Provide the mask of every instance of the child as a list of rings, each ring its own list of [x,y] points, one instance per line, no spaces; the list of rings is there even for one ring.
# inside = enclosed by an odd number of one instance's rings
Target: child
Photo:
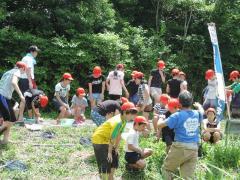
[[[100,67],[99,66],[95,66],[93,70],[93,74],[90,76],[89,77],[89,84],[88,82],[89,90],[89,99],[91,103],[91,109],[93,109],[96,105],[97,104],[103,101],[104,97],[105,85],[105,76],[102,75],[102,71]]]
[[[28,89],[24,94],[24,95],[26,102],[27,107],[29,116],[29,118],[33,118],[33,114],[34,115],[36,122],[36,123],[40,123],[40,121],[39,119],[41,115],[39,111],[39,107],[40,107],[44,108],[48,103],[48,98],[44,93],[43,91],[36,89]]]
[[[183,90],[188,90],[188,84],[186,80],[186,74],[182,71],[180,71],[179,74],[179,79],[182,81],[180,85],[180,92],[185,91]]]
[[[225,88],[227,88],[227,90],[232,90],[233,93],[232,97],[231,108],[231,114],[233,118],[237,118],[240,117],[240,75],[239,71],[235,70],[230,73],[230,80],[234,82],[229,86]]]
[[[137,72],[138,71],[133,71],[131,75],[132,77],[132,79],[127,83],[126,88],[128,89],[129,95],[129,101],[134,103],[136,105],[138,101],[139,97],[138,99],[137,93],[138,89],[138,85],[136,84],[134,76]]]
[[[143,149],[139,147],[139,133],[144,132],[148,123],[145,117],[141,116],[137,116],[134,120],[134,124],[133,127],[128,134],[126,141],[126,148],[125,159],[127,162],[127,163],[126,167],[130,169],[137,170],[141,170],[145,168],[146,164],[147,163],[143,160],[146,158],[152,155],[152,150],[150,149]]]
[[[180,85],[182,82],[183,81],[179,80],[179,72],[181,72],[177,69],[173,69],[171,73],[172,77],[172,79],[168,80],[167,85],[166,91],[171,98],[178,98],[178,96],[180,92]]]
[[[70,116],[71,112],[70,113],[70,108],[68,102],[69,93],[70,89],[70,84],[73,79],[71,74],[67,73],[64,73],[61,80],[60,81],[55,87],[55,92],[53,102],[55,106],[56,109],[60,112],[56,120],[58,125],[59,123],[60,125],[60,120],[63,118]]]
[[[98,126],[99,126],[105,122],[105,121],[114,116],[118,114],[120,114],[121,108],[120,103],[118,101],[112,100],[107,100],[100,103],[95,107],[91,110],[91,117],[94,123]]]
[[[109,99],[112,100],[120,100],[120,98],[122,95],[122,89],[124,89],[125,93],[125,95],[128,99],[129,95],[129,94],[125,86],[124,77],[124,65],[122,64],[118,64],[115,70],[110,72],[108,75],[106,82],[106,85],[109,92]]]
[[[181,105],[181,110],[173,114],[164,121],[159,120],[158,125],[162,128],[167,126],[171,129],[174,129],[175,135],[173,144],[172,144],[168,153],[164,161],[162,169],[163,179],[173,179],[173,175],[176,170],[180,167],[180,174],[181,178],[186,179],[194,179],[194,174],[198,158],[198,153],[199,131],[199,124],[202,120],[202,113],[191,109],[191,107],[193,100],[191,93],[184,91],[179,94],[179,101]],[[203,112],[202,108],[200,104],[196,104],[197,108]]]
[[[152,100],[150,96],[150,91],[148,86],[144,81],[144,74],[141,72],[137,72],[135,75],[135,81],[138,86],[139,84],[138,92],[139,102],[138,100],[137,106],[139,109],[139,111],[143,112],[143,116],[148,120],[149,120],[149,114],[152,110]],[[150,126],[148,123],[148,130],[150,130]]]
[[[135,118],[137,111],[134,104],[130,102],[125,102],[121,107],[121,114],[115,116],[109,119],[96,129],[92,137],[92,141],[95,155],[101,179],[104,179],[113,180],[114,174],[115,169],[118,168],[118,163],[119,159],[118,154],[118,149],[121,138],[121,134],[123,131],[127,122]]]
[[[2,141],[0,141],[0,144],[7,144],[9,140],[10,129],[14,122],[18,121],[17,120],[12,107],[10,104],[11,98],[12,100],[12,95],[14,91],[15,90],[20,98],[22,104],[25,104],[25,99],[19,88],[18,84],[21,74],[25,73],[27,66],[24,62],[18,61],[16,64],[15,68],[4,73],[0,81],[0,117],[3,121],[2,125],[0,128],[0,137],[3,133],[3,137],[4,136]]]
[[[150,74],[148,82],[148,87],[150,87],[150,92],[151,96],[154,100],[154,104],[155,103],[157,102],[159,97],[162,93],[163,84],[165,83],[166,76],[164,71],[165,67],[165,62],[159,58],[156,60],[158,60],[157,65],[157,69],[153,69]]]
[[[85,112],[86,107],[88,107],[88,103],[86,98],[84,97],[86,96],[85,91],[83,88],[79,88],[76,90],[76,94],[72,97],[72,100],[71,111],[74,116],[75,121],[74,124],[78,125],[83,123],[85,120],[86,119],[84,114]]]
[[[217,122],[216,117],[216,112],[214,108],[208,108],[206,112],[207,119],[204,119],[203,122],[203,128],[204,126],[203,133],[203,140],[206,142],[217,143],[221,138],[220,122]]]
[[[165,116],[166,111],[167,113],[167,109],[164,107],[167,105],[170,98],[167,94],[162,94],[156,103],[153,108],[154,109],[154,113],[153,124],[154,130],[158,140],[160,137],[160,131],[158,131],[158,129],[157,124],[160,117],[160,116],[164,115]]]
[[[217,98],[217,82],[216,78],[215,73],[212,69],[208,69],[210,70],[207,70],[205,74],[205,78],[208,82],[207,91],[205,95],[205,99],[203,105],[204,110],[207,110],[209,107],[216,108]]]
[[[173,142],[174,142],[174,138],[175,134],[173,129],[171,129],[167,126],[160,129],[158,130],[162,132],[162,141],[165,142],[166,146],[166,153],[168,153]],[[161,121],[168,118],[171,114],[173,114],[178,111],[180,105],[178,99],[173,99],[175,98],[171,99],[170,99],[166,107],[167,107],[168,111],[166,112],[165,117],[163,116],[161,116],[159,120]]]

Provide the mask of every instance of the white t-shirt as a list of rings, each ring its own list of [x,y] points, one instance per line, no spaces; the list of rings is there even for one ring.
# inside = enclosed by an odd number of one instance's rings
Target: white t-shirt
[[[24,57],[23,56],[22,62],[23,62],[28,66],[26,67],[31,68],[31,76],[33,80],[34,78],[34,66],[36,63],[36,61],[33,56],[29,53]],[[20,76],[22,77],[20,78],[27,79],[27,74],[25,73]]]
[[[211,80],[208,80],[208,91],[206,97],[206,99],[216,99],[217,97],[217,80],[215,79]]]
[[[128,134],[126,141],[126,152],[134,152],[128,149],[128,144],[132,144],[134,147],[138,148],[139,146],[139,132],[133,129],[131,129]]]
[[[121,71],[116,71],[117,72],[117,76],[114,75],[114,73],[115,71],[111,71],[108,76],[108,77],[106,78],[110,80],[110,83],[109,94],[116,95],[122,95],[122,87],[121,80],[125,79],[124,78],[124,73]]]
[[[12,98],[13,90],[14,92],[14,87],[12,83],[13,76],[15,76],[19,78],[20,78],[21,74],[20,70],[18,68],[14,68],[14,69],[8,71],[4,73],[2,77],[1,76],[0,85],[0,94],[5,97],[5,98],[10,99]]]
[[[124,129],[124,130],[121,135],[122,139],[124,139],[126,142],[127,138],[127,137],[131,129],[133,129],[134,122],[132,121],[128,121],[126,124],[125,128]]]
[[[70,88],[70,85],[68,85],[65,87],[62,86],[60,81],[55,87],[55,92],[58,92],[60,96],[61,97],[65,98],[66,97],[68,92],[69,92]]]

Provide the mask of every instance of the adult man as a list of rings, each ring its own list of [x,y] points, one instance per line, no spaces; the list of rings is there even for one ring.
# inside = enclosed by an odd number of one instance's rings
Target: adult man
[[[176,171],[179,166],[180,168],[180,176],[184,179],[194,179],[194,173],[197,162],[198,153],[199,131],[199,124],[202,120],[203,113],[203,109],[199,103],[194,104],[201,112],[201,113],[195,110],[192,110],[191,107],[193,100],[191,93],[187,91],[182,91],[179,96],[179,101],[182,107],[180,111],[173,114],[168,118],[164,121],[159,121],[158,126],[161,128],[167,126],[171,129],[174,129],[175,135],[173,143],[167,156],[162,167],[164,179],[173,179],[172,174]]]

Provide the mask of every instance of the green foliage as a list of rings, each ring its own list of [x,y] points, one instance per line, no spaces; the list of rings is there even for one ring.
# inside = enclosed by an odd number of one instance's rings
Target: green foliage
[[[23,57],[25,49],[32,44],[38,45],[42,51],[37,58],[36,79],[41,89],[45,90],[50,97],[53,95],[53,89],[63,73],[68,71],[72,73],[76,81],[73,81],[71,95],[78,86],[87,87],[87,76],[92,72],[92,68],[96,65],[100,65],[103,69],[105,75],[118,63],[124,63],[126,67],[126,78],[129,79],[131,70],[140,70],[144,72],[147,79],[151,69],[155,67],[157,58],[163,59],[167,64],[166,70],[167,74],[175,67],[179,68],[187,74],[189,89],[193,92],[197,99],[201,99],[201,91],[206,84],[204,77],[205,70],[213,67],[213,53],[207,28],[207,23],[212,21],[216,23],[224,72],[226,80],[231,70],[240,68],[238,63],[240,58],[239,41],[240,36],[239,29],[239,12],[240,4],[238,0],[231,1],[223,0],[215,1],[177,0],[165,1],[155,0],[148,1],[142,0],[138,1],[134,0],[91,0],[87,1],[81,0],[63,0],[59,1],[49,0],[13,0],[3,0],[0,4],[0,42],[1,60],[0,74],[13,66],[15,62]]]

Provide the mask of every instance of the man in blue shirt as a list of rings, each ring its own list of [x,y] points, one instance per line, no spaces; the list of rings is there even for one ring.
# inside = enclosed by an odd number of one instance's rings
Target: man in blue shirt
[[[199,125],[203,118],[203,111],[202,107],[198,102],[193,105],[199,109],[199,111],[190,109],[193,102],[192,94],[187,91],[183,91],[179,96],[179,101],[182,107],[180,111],[173,114],[168,118],[164,121],[159,121],[158,126],[161,128],[167,126],[172,129],[174,129],[175,135],[174,142],[171,147],[169,152],[165,160],[162,168],[163,170],[163,175],[164,179],[172,179],[172,176],[179,166],[180,168],[180,176],[184,179],[190,179],[194,178],[194,173],[197,161],[198,153],[199,131]]]

